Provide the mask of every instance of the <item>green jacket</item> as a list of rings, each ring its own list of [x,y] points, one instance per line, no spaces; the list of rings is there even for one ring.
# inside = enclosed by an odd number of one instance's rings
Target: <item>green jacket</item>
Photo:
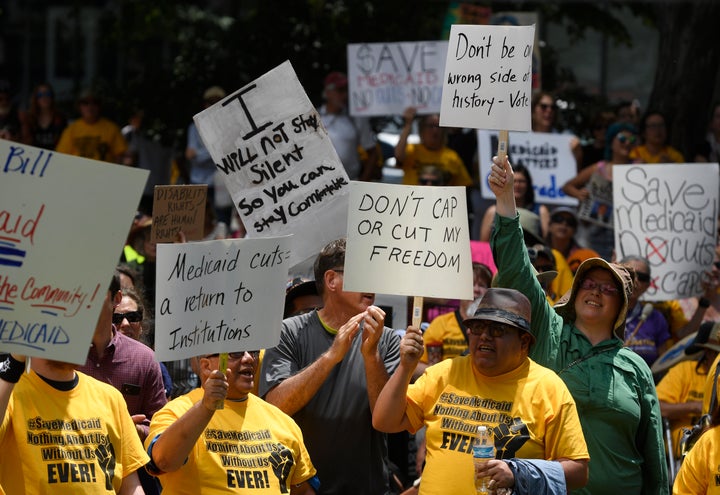
[[[532,305],[531,329],[537,340],[530,351],[530,358],[540,364],[556,371],[566,384],[576,402],[577,408],[590,456],[589,469],[589,481],[585,488],[571,493],[599,495],[669,494],[669,488],[665,452],[662,433],[662,419],[651,371],[641,357],[623,346],[623,341],[615,336],[594,346],[571,321],[564,321],[548,303],[544,292],[533,273],[518,218],[512,219],[496,215],[491,245],[498,271],[493,285],[517,289],[528,297]]]

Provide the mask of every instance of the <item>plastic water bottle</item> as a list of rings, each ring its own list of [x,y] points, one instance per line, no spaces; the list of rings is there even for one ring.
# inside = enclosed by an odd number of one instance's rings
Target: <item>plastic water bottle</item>
[[[475,481],[476,493],[479,495],[489,495],[489,490],[488,485],[489,481],[489,477],[483,477],[481,478],[477,476],[477,470],[479,465],[495,458],[495,450],[493,434],[484,424],[477,427],[477,433],[473,443],[473,458],[475,474]]]

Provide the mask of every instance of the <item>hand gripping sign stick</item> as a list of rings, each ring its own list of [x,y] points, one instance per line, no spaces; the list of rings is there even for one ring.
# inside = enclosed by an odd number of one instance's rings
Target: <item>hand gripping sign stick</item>
[[[218,369],[225,375],[227,369],[228,361],[228,353],[219,353],[219,360]],[[220,410],[224,409],[224,399],[219,399],[221,400],[216,401],[215,408],[216,410]]]
[[[419,328],[421,323],[422,318],[423,300],[423,296],[414,296],[413,304],[412,321],[412,326]]]

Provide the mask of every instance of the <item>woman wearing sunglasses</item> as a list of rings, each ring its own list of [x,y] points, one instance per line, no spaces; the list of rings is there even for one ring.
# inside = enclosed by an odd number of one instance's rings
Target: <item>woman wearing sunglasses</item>
[[[54,150],[61,135],[67,124],[67,118],[57,109],[53,88],[47,83],[40,83],[34,89],[31,96],[29,109],[23,124],[22,135],[23,143],[50,150]]]
[[[584,169],[575,177],[566,183],[562,188],[563,192],[579,200],[579,218],[585,221],[580,224],[577,234],[579,242],[598,252],[605,260],[611,260],[614,245],[612,198],[613,165],[631,163],[630,152],[637,143],[637,132],[635,127],[626,123],[615,123],[607,129],[605,159]]]
[[[501,162],[496,156],[488,182],[497,199],[495,226],[491,242],[494,257],[498,270],[493,283],[497,286],[516,289],[526,295],[531,303],[531,332],[537,340],[530,350],[530,358],[542,365],[554,370],[567,385],[576,403],[590,457],[589,480],[585,488],[571,492],[575,494],[612,495],[668,494],[669,489],[660,409],[650,369],[641,357],[623,346],[628,301],[633,291],[632,276],[625,267],[608,262],[601,258],[591,258],[581,264],[575,276],[571,290],[553,306],[548,303],[541,287],[534,275],[524,243],[514,198],[512,169],[507,159]]]

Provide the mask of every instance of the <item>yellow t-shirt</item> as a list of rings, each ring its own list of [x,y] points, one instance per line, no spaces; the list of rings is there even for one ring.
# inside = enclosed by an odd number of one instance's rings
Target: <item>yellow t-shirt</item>
[[[496,458],[528,458],[552,460],[562,458],[578,460],[589,458],[575,404],[564,382],[552,371],[539,365],[528,358],[523,364],[511,372],[495,377],[484,377],[473,369],[471,356],[463,356],[441,362],[429,368],[408,390],[406,411],[414,432],[426,425],[426,462],[420,487],[420,494],[457,493],[474,493],[474,470],[472,456],[472,442],[478,425],[487,425],[493,430],[497,452]]]
[[[109,162],[116,162],[127,149],[127,144],[120,131],[119,127],[108,119],[100,118],[95,124],[89,124],[81,119],[76,120],[64,130],[56,147],[56,151],[67,154]]]
[[[0,432],[0,483],[9,494],[18,495],[77,495],[110,494],[119,492],[123,478],[141,468],[149,461],[121,393],[110,385],[78,372],[79,382],[71,391],[60,391],[50,386],[34,372],[24,374],[14,388]]]
[[[196,442],[186,462],[179,470],[159,475],[164,492],[175,495],[195,495],[201,492],[206,495],[234,493],[265,494],[288,493],[292,485],[300,484],[311,478],[316,472],[303,442],[302,432],[292,418],[276,407],[249,393],[247,400],[241,402],[225,401],[224,409],[216,411],[208,425]],[[146,446],[201,399],[205,390],[198,388],[170,402],[153,415]]]
[[[678,151],[670,146],[665,146],[659,154],[651,154],[645,145],[641,145],[632,149],[629,156],[631,160],[640,161],[644,163],[656,164],[665,162],[661,157],[666,154],[670,159],[670,163],[684,163],[685,160],[682,154]]]
[[[683,462],[674,482],[672,491],[673,495],[720,495],[720,428],[716,426],[702,434],[702,435],[689,452]]]
[[[712,396],[712,390],[715,383],[715,376],[717,367],[720,360],[720,353],[713,362],[709,370],[704,383],[703,396],[703,401],[702,414],[710,414],[710,403]],[[720,389],[718,389],[716,393],[717,400],[720,401]]]
[[[708,376],[697,371],[698,362],[694,360],[680,362],[672,367],[657,385],[656,389],[659,400],[672,404],[678,404],[693,401],[703,401],[703,390]],[[690,428],[699,421],[699,416],[690,414],[682,418],[671,420],[670,424],[676,456],[680,455],[679,442],[682,435],[683,427]]]
[[[468,345],[466,337],[457,320],[455,310],[435,317],[423,334],[423,340],[426,345],[420,362],[428,363],[428,356],[427,345],[433,343],[442,343],[443,360],[462,355],[468,349]]]
[[[421,144],[411,144],[407,144],[405,159],[401,165],[404,172],[403,183],[407,185],[418,185],[418,173],[424,166],[434,166],[446,172],[450,177],[447,185],[452,186],[470,186],[473,182],[462,160],[456,152],[450,148],[444,147],[439,150],[430,150]]]

